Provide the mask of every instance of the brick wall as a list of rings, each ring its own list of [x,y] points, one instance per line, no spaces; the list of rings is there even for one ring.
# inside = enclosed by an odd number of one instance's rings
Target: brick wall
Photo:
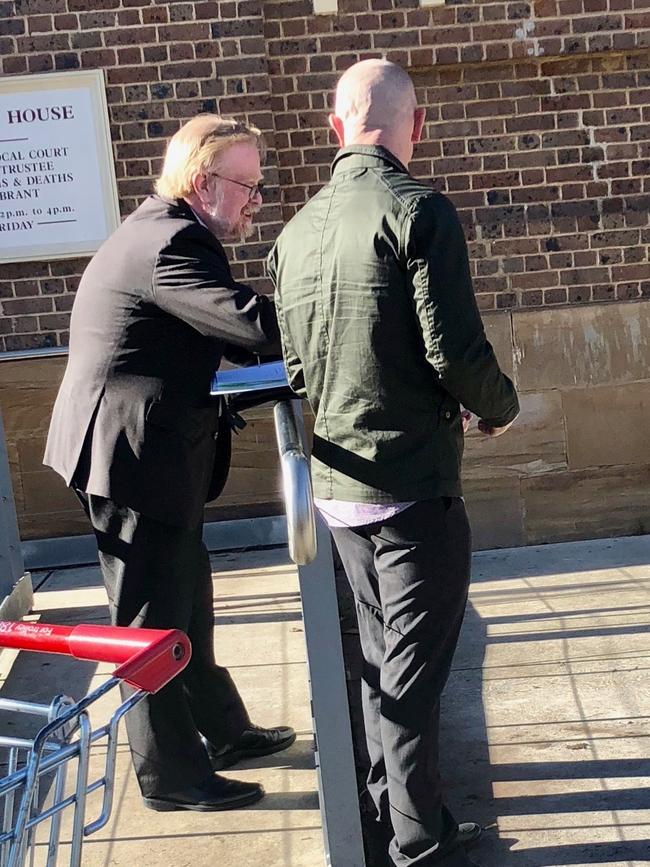
[[[238,114],[264,129],[270,146],[267,173],[271,187],[254,239],[232,252],[236,276],[265,289],[263,259],[281,224],[327,179],[334,146],[325,122],[332,89],[339,72],[361,57],[384,55],[411,70],[422,102],[429,110],[424,142],[417,149],[413,170],[449,194],[459,208],[468,234],[479,305],[485,310],[638,298],[650,295],[648,264],[650,193],[650,0],[531,0],[527,2],[452,2],[426,9],[416,0],[339,0],[337,15],[315,15],[311,0],[174,0],[0,0],[0,50],[3,75],[91,68],[105,69],[121,211],[129,214],[149,191],[160,166],[165,142],[182,121],[204,110]],[[0,350],[67,342],[68,313],[85,259],[0,265]]]
[[[283,221],[326,181],[335,147],[325,120],[338,74],[358,59],[383,55],[409,69],[428,117],[424,140],[417,148],[412,170],[452,197],[465,224],[478,300],[505,362],[527,395],[519,440],[503,438],[490,451],[470,438],[466,466],[468,497],[481,546],[631,532],[650,525],[649,465],[639,444],[623,455],[602,429],[597,446],[578,440],[582,415],[589,426],[601,417],[609,400],[625,400],[633,429],[646,430],[647,374],[619,372],[627,339],[647,360],[650,299],[650,0],[474,0],[424,8],[418,0],[339,0],[337,15],[315,15],[312,0],[0,0],[0,55],[3,75],[101,67],[105,73],[121,210],[126,215],[150,191],[169,137],[185,119],[205,110],[245,117],[265,130],[269,146],[266,174],[270,189],[252,242],[230,250],[235,275],[265,290],[264,258]],[[38,376],[14,365],[0,365],[0,392],[23,536],[84,532],[86,525],[58,478],[40,465],[44,434],[61,367],[38,362]],[[85,259],[0,265],[0,350],[66,342],[69,313]],[[225,517],[274,512],[279,508],[278,472],[271,422],[262,411],[237,441],[230,482],[213,515]],[[570,336],[547,367],[543,350],[557,327]],[[598,377],[573,375],[583,344]],[[592,406],[579,388],[601,388]],[[614,525],[606,496],[616,498]],[[527,381],[531,369],[548,383]],[[626,329],[607,328],[621,318]]]
[[[534,2],[492,2],[452,3],[433,9],[420,8],[417,2],[340,0],[340,16],[304,16],[309,3],[265,3],[266,34],[284,216],[288,219],[328,176],[333,149],[323,123],[324,107],[340,71],[361,57],[383,54],[410,69],[428,117],[424,140],[417,150],[412,170],[449,195],[460,210],[466,228],[479,303],[483,310],[638,298],[650,295],[648,212],[650,208],[650,6],[649,0],[538,0]]]
[[[121,213],[127,216],[152,190],[152,184],[161,167],[166,142],[184,121],[204,111],[238,115],[261,128],[272,148],[273,130],[261,3],[257,0],[152,3],[145,0],[0,0],[0,47],[3,74],[22,74],[75,69],[104,69]],[[0,265],[0,331],[3,350],[67,343],[69,314],[78,282],[87,259]],[[267,174],[271,189],[257,222],[256,233],[246,246],[232,251],[234,276],[264,289],[263,263],[268,247],[280,228],[281,214],[274,155],[271,149]]]

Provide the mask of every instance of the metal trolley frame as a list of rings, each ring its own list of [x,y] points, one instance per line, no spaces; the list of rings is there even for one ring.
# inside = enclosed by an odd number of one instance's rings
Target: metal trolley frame
[[[49,822],[47,841],[42,843],[43,857],[38,863],[54,867],[60,847],[63,812],[68,808],[72,815],[69,867],[80,867],[83,839],[103,827],[109,820],[113,802],[118,727],[123,716],[148,693],[156,692],[186,667],[192,654],[189,639],[182,631],[82,625],[74,627],[23,622],[0,621],[0,647],[69,655],[80,659],[119,664],[113,676],[78,702],[59,695],[48,705],[0,698],[0,710],[43,717],[46,721],[33,740],[0,736],[0,748],[8,750],[7,773],[0,781],[0,867],[19,867],[36,864],[36,830]],[[116,709],[107,723],[93,730],[89,719],[89,707],[122,682],[136,688]],[[101,775],[93,780],[88,779],[91,747],[103,741],[105,758]],[[86,797],[97,790],[102,794],[100,814],[94,821],[86,822]],[[50,789],[46,807],[39,796],[45,781]],[[71,786],[67,773],[74,764],[75,777]]]

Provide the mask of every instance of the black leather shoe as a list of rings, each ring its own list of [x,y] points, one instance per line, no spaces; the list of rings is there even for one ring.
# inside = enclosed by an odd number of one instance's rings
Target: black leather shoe
[[[183,810],[206,812],[230,810],[239,808],[259,801],[265,794],[263,787],[257,783],[249,783],[228,779],[215,774],[199,786],[190,787],[181,791],[143,798],[144,805],[149,809],[160,812]]]
[[[216,771],[231,767],[242,759],[259,757],[272,754],[287,749],[296,739],[295,731],[291,727],[284,726],[267,729],[252,724],[233,744],[217,749],[205,738],[203,740],[213,768]]]

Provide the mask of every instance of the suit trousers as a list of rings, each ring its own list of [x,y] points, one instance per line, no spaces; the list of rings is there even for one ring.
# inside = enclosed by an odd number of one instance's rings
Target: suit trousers
[[[108,595],[111,620],[114,625],[165,629],[176,628],[185,631],[192,643],[192,657],[186,669],[158,693],[145,697],[125,717],[133,763],[142,794],[147,797],[174,792],[202,783],[214,773],[200,737],[201,733],[218,748],[234,742],[250,723],[247,712],[227,669],[216,664],[213,643],[213,592],[208,552],[202,540],[202,524],[190,530],[162,523],[104,498],[92,495],[80,495],[86,507],[97,539],[100,565]],[[133,692],[130,687],[123,686],[123,697]]]
[[[457,824],[443,804],[438,759],[440,697],[448,677],[466,605],[470,574],[471,534],[462,498],[441,497],[416,503],[386,521],[358,527],[330,528],[355,598],[363,660],[362,701],[366,738],[371,764],[367,783],[384,833],[392,827],[389,855],[396,867],[461,867],[469,862],[463,850],[454,846]]]

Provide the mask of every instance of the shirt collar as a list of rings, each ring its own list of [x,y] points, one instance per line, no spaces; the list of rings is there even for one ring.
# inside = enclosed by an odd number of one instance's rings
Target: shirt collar
[[[350,168],[353,166],[364,166],[376,164],[378,162],[388,163],[399,171],[408,174],[408,170],[399,159],[395,156],[387,149],[380,145],[369,145],[355,144],[340,149],[336,155],[332,165],[332,171],[343,168]],[[362,159],[350,159],[356,157]]]
[[[189,208],[192,213],[198,222],[202,226],[210,231],[209,228],[203,221],[199,216],[195,210],[188,205]]]

